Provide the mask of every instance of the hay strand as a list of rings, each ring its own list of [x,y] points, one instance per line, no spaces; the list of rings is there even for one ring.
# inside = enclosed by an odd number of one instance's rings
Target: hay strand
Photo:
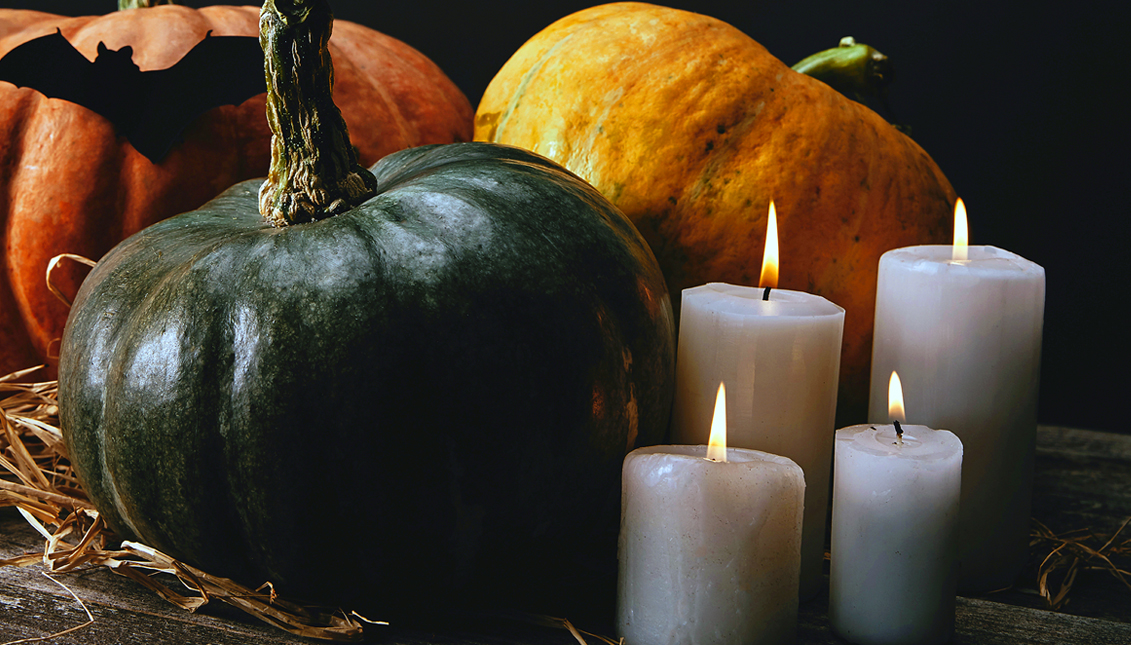
[[[96,265],[95,261],[80,255],[67,253],[57,255],[50,259],[47,265],[45,276],[46,284],[51,293],[69,308],[72,304],[71,299],[66,296],[54,283],[52,279],[53,274],[61,260],[68,259],[92,267]]]
[[[1079,529],[1057,534],[1035,518],[1030,546],[1036,549],[1049,549],[1037,569],[1037,592],[1049,610],[1062,610],[1069,602],[1069,595],[1080,571],[1107,571],[1131,591],[1131,573],[1127,569],[1131,554],[1131,537],[1123,533],[1131,522],[1129,516],[1112,535],[1105,540],[1088,529]]]
[[[41,572],[43,576],[47,578],[62,588],[70,594],[86,614],[88,618],[86,622],[46,636],[20,639],[4,643],[1,645],[15,645],[19,643],[26,643],[50,640],[71,633],[89,626],[94,623],[94,617],[83,601],[76,595],[74,591],[56,579],[45,572]]]
[[[505,617],[533,625],[568,631],[579,645],[589,645],[585,635],[607,645],[623,645],[624,638],[614,639],[577,628],[568,619],[538,614],[534,614],[523,612],[506,612]]]
[[[341,612],[331,613],[294,604],[279,598],[270,584],[254,590],[187,565],[155,549],[139,543],[123,542],[117,550],[108,546],[118,542],[83,491],[71,467],[57,419],[57,381],[25,383],[19,381],[34,373],[41,365],[0,377],[0,458],[0,507],[15,507],[33,529],[44,538],[44,550],[0,560],[0,566],[29,566],[41,562],[50,572],[65,573],[92,566],[104,566],[143,585],[162,598],[192,613],[214,600],[229,604],[268,624],[298,636],[333,642],[357,642],[363,638],[363,623],[380,624]],[[163,583],[153,573],[166,573],[182,585],[185,594]],[[94,622],[93,615],[87,623],[49,637],[16,641],[29,642],[66,634]]]

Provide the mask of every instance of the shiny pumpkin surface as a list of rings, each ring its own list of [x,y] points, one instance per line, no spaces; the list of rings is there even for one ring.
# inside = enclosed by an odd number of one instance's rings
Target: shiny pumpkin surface
[[[792,71],[738,29],[708,16],[646,4],[618,3],[590,8],[563,18],[535,35],[504,65],[487,89],[477,111],[475,139],[521,146],[554,159],[591,183],[631,218],[656,253],[678,308],[680,290],[715,280],[755,286],[759,281],[769,201],[774,200],[778,216],[782,265],[780,286],[819,294],[846,309],[840,395],[840,418],[865,418],[878,258],[884,251],[905,245],[948,242],[955,195],[951,186],[927,153],[873,112],[816,80]]]
[[[628,449],[663,439],[674,385],[674,323],[664,281],[652,254],[628,220],[590,187],[550,162],[519,149],[471,143],[417,148],[392,154],[373,168],[380,194],[351,211],[316,222],[276,228],[266,224],[255,207],[259,181],[241,183],[197,211],[165,220],[124,241],[101,261],[82,286],[67,325],[61,353],[59,403],[63,433],[83,485],[112,527],[208,570],[323,602],[374,602],[381,613],[403,604],[434,608],[442,600],[528,605],[566,594],[592,599],[615,582],[620,465]],[[570,587],[582,569],[602,570],[597,586]]]
[[[98,114],[66,101],[46,98],[34,90],[0,82],[0,228],[4,233],[4,273],[0,277],[0,374],[33,365],[56,355],[68,309],[47,290],[44,275],[49,259],[60,253],[75,253],[97,260],[118,241],[163,218],[196,208],[238,181],[266,175],[271,149],[263,95],[236,106],[222,106],[204,114],[185,130],[184,140],[156,165],[140,154]],[[370,165],[390,152],[417,145],[470,140],[472,110],[466,98],[432,62],[408,45],[360,25],[338,20],[330,47],[336,66],[336,96],[363,164]],[[114,50],[129,45],[141,70],[170,68],[210,30],[216,35],[258,36],[259,7],[211,6],[199,9],[167,5],[113,12],[103,16],[64,17],[36,11],[0,9],[0,55],[29,40],[59,30],[88,59],[94,59],[99,41]],[[65,294],[74,294],[85,270],[65,263],[54,279]]]

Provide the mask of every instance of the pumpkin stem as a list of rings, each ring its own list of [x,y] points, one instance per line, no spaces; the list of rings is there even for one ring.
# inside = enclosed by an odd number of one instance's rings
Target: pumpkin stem
[[[853,37],[848,36],[841,39],[838,47],[825,50],[809,56],[792,66],[793,70],[820,80],[847,97],[867,105],[871,99],[879,104],[879,109],[888,121],[905,134],[910,135],[910,127],[896,123],[897,118],[887,99],[887,89],[894,79],[895,73],[891,60],[871,46],[856,42]]]
[[[869,97],[880,93],[894,78],[894,70],[889,58],[872,47],[855,41],[851,36],[842,39],[837,47],[825,50],[809,56],[792,66],[793,70],[813,77],[824,82],[850,98],[859,97]]]
[[[118,9],[119,11],[138,8],[145,8],[165,4],[171,5],[175,3],[171,0],[118,0]]]
[[[259,212],[272,224],[279,227],[322,219],[347,210],[367,200],[376,193],[377,181],[371,173],[359,165],[340,111],[332,101],[333,69],[328,43],[332,31],[333,15],[326,0],[265,0],[260,14],[260,42],[264,51],[267,83],[267,117],[272,133],[272,157],[268,177],[259,192]]]

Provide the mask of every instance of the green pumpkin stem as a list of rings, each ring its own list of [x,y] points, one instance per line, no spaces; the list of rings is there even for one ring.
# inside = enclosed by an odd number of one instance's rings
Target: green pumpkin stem
[[[326,0],[265,0],[260,16],[260,42],[264,51],[267,83],[267,117],[272,133],[272,156],[268,177],[259,192],[259,212],[272,224],[279,227],[322,219],[347,210],[367,200],[376,193],[377,181],[371,173],[359,165],[340,111],[332,101],[333,69],[328,46],[334,17]]]
[[[887,89],[894,79],[894,68],[890,59],[872,47],[855,41],[851,36],[842,38],[838,47],[822,51],[805,58],[791,67],[794,71],[811,76],[825,83],[848,98],[864,103],[872,100],[879,105],[878,111],[898,130],[910,136],[910,126],[897,123],[898,119],[887,98]]]
[[[175,3],[171,0],[118,0],[118,9],[119,11],[138,8],[146,8],[164,4],[171,5]]]
[[[894,79],[894,73],[890,59],[872,47],[855,41],[852,37],[844,37],[838,47],[822,51],[805,58],[791,67],[794,71],[811,76],[826,83],[849,98],[853,98],[857,95],[867,97],[876,95]]]

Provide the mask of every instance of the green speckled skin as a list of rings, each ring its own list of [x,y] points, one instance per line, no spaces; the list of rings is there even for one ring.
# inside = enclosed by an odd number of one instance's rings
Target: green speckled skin
[[[674,325],[664,280],[651,253],[628,220],[588,185],[544,158],[490,143],[410,148],[373,166],[381,191],[360,207],[322,221],[274,229],[256,210],[257,181],[239,184],[197,211],[163,221],[127,239],[102,260],[84,283],[71,312],[61,350],[59,403],[63,432],[84,487],[114,529],[213,572],[257,585],[266,580],[300,597],[381,611],[446,600],[551,610],[573,580],[602,596],[615,581],[620,466],[629,448],[663,440],[674,383]]]

